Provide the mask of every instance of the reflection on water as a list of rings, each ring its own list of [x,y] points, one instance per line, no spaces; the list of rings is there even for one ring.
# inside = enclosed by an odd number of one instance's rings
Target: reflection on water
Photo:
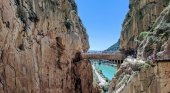
[[[102,71],[102,74],[110,80],[112,80],[113,76],[115,75],[117,70],[115,65],[114,64],[110,64],[108,61],[102,60],[92,60],[91,59],[92,65],[93,63],[96,68],[97,69]]]

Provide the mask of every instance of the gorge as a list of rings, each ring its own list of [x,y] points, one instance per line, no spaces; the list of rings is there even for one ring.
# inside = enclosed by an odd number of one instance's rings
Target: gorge
[[[83,24],[78,14],[77,6],[75,0],[0,0],[0,93],[98,93],[105,92],[100,89],[105,86],[101,87],[98,83],[94,83],[94,71],[96,71],[90,62],[92,55],[84,57],[82,55],[88,51],[90,46],[89,43],[89,37]],[[115,63],[121,57],[119,64],[122,63],[118,68],[114,78],[109,78],[109,82],[107,85],[106,93],[170,93],[170,19],[170,0],[129,0],[129,11],[123,23],[120,38],[116,44],[101,53],[117,51],[118,54],[112,56]],[[108,60],[111,58],[104,55]],[[123,54],[123,56],[119,56],[119,54]],[[98,64],[96,66],[100,67]]]

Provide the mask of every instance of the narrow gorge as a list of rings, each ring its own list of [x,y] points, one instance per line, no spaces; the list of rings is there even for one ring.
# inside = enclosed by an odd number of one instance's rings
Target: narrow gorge
[[[170,93],[170,18],[170,0],[129,0],[129,10],[122,25],[121,35],[117,43],[105,50],[98,53],[89,52],[90,45],[89,42],[89,37],[81,19],[78,14],[78,7],[75,0],[0,0],[0,93]],[[112,80],[103,80],[104,78],[99,76],[101,74],[95,66],[111,69],[111,76],[113,76]],[[104,66],[99,64],[104,63],[112,63],[111,67]],[[117,66],[117,73],[113,77],[114,68],[112,68]],[[96,82],[95,78],[100,78],[102,82]],[[93,59],[99,59],[93,63]],[[110,74],[106,70],[104,74]],[[113,10],[108,12],[114,12]],[[105,91],[101,90],[105,88]]]

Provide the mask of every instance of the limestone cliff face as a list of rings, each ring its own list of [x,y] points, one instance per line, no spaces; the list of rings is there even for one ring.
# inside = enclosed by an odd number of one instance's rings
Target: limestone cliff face
[[[132,10],[141,7],[141,3],[145,5],[143,9],[142,7],[142,12],[139,13],[142,20],[143,21],[136,19],[137,15],[129,16],[130,17],[125,20],[123,31],[122,32],[120,49],[126,49],[130,48],[134,49],[136,46],[137,52],[137,59],[134,59],[133,58],[129,60],[128,59],[124,60],[124,62],[120,67],[117,72],[115,79],[114,77],[109,88],[109,93],[169,93],[170,91],[169,86],[170,88],[170,78],[169,80],[170,74],[170,64],[169,60],[170,56],[170,7],[169,0],[132,0],[131,3],[131,9],[129,13],[133,14]],[[145,62],[138,60],[138,59],[147,60],[146,62]],[[153,60],[157,60],[158,62],[153,61]],[[136,39],[137,42],[135,42],[135,37]]]
[[[170,68],[169,62],[159,62],[157,65],[156,63],[154,67],[149,66],[147,67],[146,65],[144,66],[139,70],[135,70],[132,65],[132,68],[133,70],[131,70],[132,72],[130,72],[129,68],[123,69],[121,67],[121,69],[126,72],[120,72],[120,70],[119,69],[119,73],[116,74],[120,76],[119,77],[112,80],[111,85],[109,89],[109,93],[169,93],[170,91],[170,80],[169,75],[170,71],[169,67]],[[135,67],[138,65],[136,64],[134,67]],[[127,64],[126,66],[128,67]],[[135,72],[133,72],[134,70]]]
[[[138,58],[147,59],[153,59],[151,60],[158,59],[169,59],[170,57],[170,3],[161,13],[160,15],[155,22],[151,28],[152,29],[148,31],[145,38],[142,41],[138,48]]]
[[[129,11],[127,14],[126,18],[123,24],[123,28],[121,33],[120,44],[120,49],[128,50],[129,49],[136,49],[138,47],[139,43],[134,41],[136,40],[134,39],[139,39],[139,36],[141,32],[150,30],[151,27],[154,23],[156,19],[160,14],[164,8],[168,5],[169,0],[130,0]]]
[[[82,24],[80,19],[77,15],[77,8],[74,0],[0,0],[0,93],[82,93],[92,93],[92,72],[90,63],[87,61],[79,62],[78,52],[85,51],[89,48],[88,41],[88,37]]]
[[[121,92],[119,93],[138,93],[142,92],[147,93],[169,93],[170,91],[169,86],[170,88],[170,81],[169,83],[170,79],[169,76],[170,70],[170,66],[169,62],[159,62],[154,68],[142,69],[139,73],[134,76],[132,80],[128,83],[126,88]]]
[[[135,60],[128,60],[130,61],[125,61],[121,66],[116,75],[116,78],[113,79],[109,88],[109,93],[169,93],[170,91],[169,86],[170,88],[170,80],[169,76],[170,70],[170,63],[168,62],[160,62],[156,64],[153,65],[155,66],[150,66],[149,64],[145,63],[142,62],[142,64],[139,60],[133,61]]]

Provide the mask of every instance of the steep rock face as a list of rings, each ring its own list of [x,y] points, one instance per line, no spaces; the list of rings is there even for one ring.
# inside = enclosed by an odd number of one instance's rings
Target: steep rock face
[[[123,24],[123,28],[121,33],[120,44],[120,49],[126,50],[131,49],[136,49],[138,47],[139,43],[134,41],[137,39],[138,41],[140,33],[144,31],[148,31],[154,23],[156,19],[160,14],[162,11],[167,5],[169,1],[170,0],[130,0],[129,11],[127,14],[126,18]]]
[[[137,0],[139,1],[134,0],[130,2],[131,11],[130,9],[130,16],[127,16],[127,19],[125,20],[124,27],[122,32],[120,48],[125,50],[132,49],[137,49],[137,59],[131,58],[131,60],[123,60],[125,61],[119,68],[115,78],[113,79],[109,88],[109,93],[169,93],[170,91],[169,86],[170,88],[170,78],[169,80],[170,74],[170,64],[169,60],[170,56],[170,7],[169,0]],[[135,10],[133,9],[138,9],[138,7],[140,11],[137,10],[136,13],[138,12],[139,12],[139,16],[133,15],[132,17],[131,14],[135,13]],[[148,60],[146,61],[148,62],[140,62],[138,59]],[[142,8],[142,11],[140,10],[141,4],[144,4],[144,8]]]
[[[83,62],[79,62],[79,52],[85,51],[89,48],[88,41],[88,37],[82,24],[80,19],[77,15],[76,5],[74,0],[0,0],[0,93],[81,93],[90,93],[92,90],[92,75],[90,63],[87,61]]]
[[[167,7],[162,11],[160,15],[155,22],[151,28],[152,29],[148,31],[146,36],[141,43],[138,48],[138,58],[147,59],[152,59],[150,60],[159,59],[169,59],[170,57],[170,5],[169,3],[168,7]]]
[[[166,93],[170,92],[169,86],[170,84],[169,82],[170,80],[168,77],[170,75],[166,74],[169,73],[169,64],[167,63],[161,62],[163,63],[159,63],[155,68],[150,68],[143,70],[143,69],[137,74],[133,77],[131,81],[129,81],[129,82],[122,92],[119,93],[138,93],[142,92],[149,93]]]
[[[170,91],[169,86],[170,88],[170,80],[169,76],[170,70],[170,63],[168,62],[160,62],[156,64],[155,65],[154,67],[150,66],[146,63],[140,63],[139,65],[139,62],[135,62],[131,60],[132,61],[126,62],[124,62],[120,69],[119,68],[117,75],[116,73],[116,78],[112,80],[109,90],[109,93],[169,93]]]

